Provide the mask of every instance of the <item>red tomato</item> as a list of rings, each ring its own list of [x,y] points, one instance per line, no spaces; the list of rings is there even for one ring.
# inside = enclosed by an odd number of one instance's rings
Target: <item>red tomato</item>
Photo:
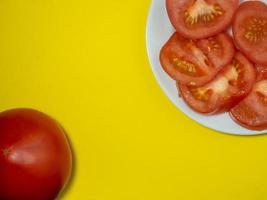
[[[213,79],[216,74],[226,65],[231,61],[234,55],[235,50],[233,44],[231,40],[225,33],[221,33],[213,37],[196,41],[185,38],[181,36],[176,32],[171,37],[161,50],[160,55],[160,61],[163,68],[170,77],[182,84],[198,86],[202,85]]]
[[[258,64],[267,65],[267,6],[263,2],[257,1],[247,1],[240,5],[237,11],[236,16],[233,23],[233,33],[235,42],[241,51],[252,61]]]
[[[256,83],[248,96],[233,108],[231,110],[230,114],[235,121],[242,126],[254,130],[262,130],[267,128],[267,78]]]
[[[236,54],[232,62],[226,66],[224,70],[218,74],[212,81],[203,86],[199,87],[192,87],[178,84],[179,91],[181,96],[190,107],[194,110],[201,113],[215,113],[224,111],[228,110],[236,104],[243,98],[246,96],[251,89],[256,77],[256,73],[253,65],[240,53],[236,53]]]
[[[0,113],[0,200],[54,200],[67,183],[71,173],[72,163],[72,158],[70,146],[62,128],[58,123],[43,113],[29,109],[15,109]]]
[[[166,6],[170,21],[177,31],[178,32],[185,37],[189,38],[196,39],[206,38],[217,34],[221,32],[229,26],[231,22],[239,3],[239,0],[185,0],[166,0]]]

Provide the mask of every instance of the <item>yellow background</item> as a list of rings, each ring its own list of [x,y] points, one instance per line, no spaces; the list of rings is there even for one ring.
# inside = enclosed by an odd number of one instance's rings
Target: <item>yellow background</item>
[[[145,24],[150,0],[21,0],[1,0],[0,8],[0,110],[18,107],[29,107],[38,109],[56,118],[65,128],[72,143],[76,163],[73,178],[70,185],[60,198],[66,200],[262,200],[267,199],[267,136],[247,137],[239,137],[226,135],[209,130],[193,122],[174,107],[159,88],[153,76],[148,63],[145,47]]]

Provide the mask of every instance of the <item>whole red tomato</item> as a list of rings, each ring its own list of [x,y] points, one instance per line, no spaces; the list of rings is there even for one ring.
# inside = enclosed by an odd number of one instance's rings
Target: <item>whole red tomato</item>
[[[71,174],[72,164],[72,156],[70,146],[62,128],[56,121],[41,112],[30,109],[15,109],[0,113],[0,200],[54,200],[66,185]]]

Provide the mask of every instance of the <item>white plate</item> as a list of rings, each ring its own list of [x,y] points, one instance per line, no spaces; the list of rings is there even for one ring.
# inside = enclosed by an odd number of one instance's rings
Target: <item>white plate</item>
[[[161,48],[165,43],[174,31],[172,26],[169,21],[166,11],[165,4],[165,0],[152,0],[147,20],[146,35],[146,41],[147,51],[151,67],[155,77],[160,86],[166,95],[177,108],[189,117],[195,121],[211,129],[222,132],[230,134],[241,135],[254,135],[266,133],[267,131],[252,131],[244,128],[235,123],[230,117],[228,113],[221,114],[212,116],[207,116],[201,115],[191,110],[182,100],[178,95],[175,83],[169,76],[165,73],[160,65],[159,58],[159,53]]]

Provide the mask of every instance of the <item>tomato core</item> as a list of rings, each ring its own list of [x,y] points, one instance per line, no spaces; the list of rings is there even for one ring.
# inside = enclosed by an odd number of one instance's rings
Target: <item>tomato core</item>
[[[6,148],[2,150],[2,153],[4,157],[7,157],[9,153],[10,153],[8,149],[6,149]]]
[[[184,14],[185,16],[185,20],[186,24],[189,28],[194,25],[199,23],[200,24],[204,24],[217,20],[220,16],[224,14],[224,12],[222,8],[217,4],[212,5],[208,4],[205,0],[198,0],[191,6],[190,6]]]

